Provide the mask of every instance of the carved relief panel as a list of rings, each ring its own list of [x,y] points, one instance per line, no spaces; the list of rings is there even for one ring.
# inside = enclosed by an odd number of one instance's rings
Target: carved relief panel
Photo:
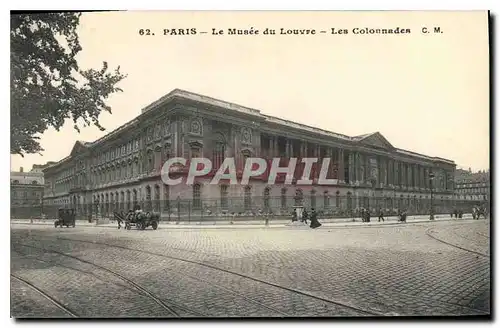
[[[242,145],[244,145],[248,146],[252,145],[252,131],[251,129],[246,127],[242,127],[241,130],[241,141]]]

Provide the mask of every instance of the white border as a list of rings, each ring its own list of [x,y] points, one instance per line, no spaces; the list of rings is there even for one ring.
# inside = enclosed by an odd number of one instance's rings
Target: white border
[[[96,8],[130,10],[269,10],[489,10],[493,13],[500,13],[499,6],[500,1],[486,0],[467,1],[463,0],[447,1],[428,0],[412,1],[375,1],[364,0],[338,1],[333,4],[328,1],[318,0],[310,0],[304,1],[290,0],[281,2],[270,0],[233,1],[221,0],[184,0],[175,2],[162,3],[150,0],[133,1],[127,0],[102,2],[102,0],[88,0],[78,3],[61,0],[42,1],[29,0],[15,3],[15,7],[9,6],[5,9],[28,10],[49,10],[53,9],[64,10],[95,10]],[[3,185],[4,201],[0,208],[4,211],[5,229],[0,230],[4,238],[0,238],[4,250],[10,250],[9,197],[11,192],[6,189],[10,184],[10,179],[7,175],[10,170],[10,157],[0,163],[4,167],[5,177]],[[2,290],[1,297],[2,320],[9,325],[15,325],[14,321],[10,317],[10,285],[10,256],[8,260],[2,261]],[[9,64],[10,60],[7,51],[3,51],[2,80],[5,84],[2,89],[5,95],[3,99],[9,102]],[[7,105],[1,113],[3,119],[0,119],[2,126],[0,130],[4,136],[3,140],[10,140],[10,117]],[[6,18],[0,21],[3,26],[1,36],[4,49],[9,49],[9,36],[6,32],[9,28],[9,12],[5,10]],[[5,142],[0,144],[3,152],[7,158],[9,145]],[[168,325],[195,325],[189,322],[182,323],[167,322]],[[497,47],[496,56],[498,52],[498,31],[495,35],[495,43]],[[92,327],[99,327],[104,323],[92,323]],[[493,91],[498,96],[498,83]],[[362,325],[373,325],[378,323],[367,322]],[[25,328],[36,323],[24,323]],[[345,324],[339,322],[334,324],[339,327]],[[422,323],[427,326],[438,324]],[[405,323],[405,325],[419,324],[418,323]],[[497,185],[498,176],[493,183]],[[254,322],[260,326],[265,323]],[[277,324],[273,322],[264,325],[272,325]],[[121,322],[117,324],[123,325],[128,323]],[[8,2],[2,2],[2,7]],[[395,321],[397,325],[402,324]],[[496,217],[496,210],[493,217]],[[492,172],[495,168],[490,168]]]

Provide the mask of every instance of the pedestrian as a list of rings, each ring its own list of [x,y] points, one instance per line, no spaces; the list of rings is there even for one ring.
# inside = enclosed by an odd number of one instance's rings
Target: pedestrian
[[[381,207],[379,210],[379,213],[378,222],[383,221],[383,222],[385,221],[384,218],[384,213]]]
[[[400,216],[400,222],[406,222],[407,213],[406,210],[402,210],[404,211],[401,211]]]
[[[315,210],[313,209],[311,209],[311,214],[310,219],[311,223],[310,224],[310,228],[315,229],[321,226],[322,224],[318,221],[317,216],[317,214]]]
[[[302,219],[301,221],[305,223],[306,225],[307,223],[307,221],[309,217],[309,215],[305,208],[304,209],[302,215]]]

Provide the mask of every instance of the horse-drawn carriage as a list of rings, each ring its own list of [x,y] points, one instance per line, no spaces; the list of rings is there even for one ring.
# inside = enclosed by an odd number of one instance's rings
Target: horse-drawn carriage
[[[75,227],[76,212],[75,209],[70,209],[60,208],[58,211],[58,217],[54,223],[55,228],[64,226],[68,227],[70,226]]]
[[[139,230],[145,230],[146,228],[151,226],[155,231],[158,227],[160,219],[160,215],[158,213],[148,212],[135,211],[130,211],[126,213],[122,212],[114,212],[114,217],[118,223],[118,229],[120,229],[122,224],[124,225],[126,230],[130,230],[133,225]]]

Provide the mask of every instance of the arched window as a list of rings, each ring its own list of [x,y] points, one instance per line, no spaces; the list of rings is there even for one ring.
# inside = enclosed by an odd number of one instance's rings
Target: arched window
[[[347,192],[347,209],[350,214],[352,211],[352,194],[349,190],[349,192]]]
[[[170,212],[170,192],[169,185],[165,184],[164,187],[164,199],[163,197],[164,203],[164,210],[168,212],[169,210]]]
[[[311,190],[310,200],[310,204],[311,208],[316,208],[316,192],[315,190]]]
[[[131,194],[130,190],[127,190],[126,193],[126,204],[125,209],[128,210],[132,208],[131,203]]]
[[[150,186],[146,186],[145,191],[146,189],[146,196],[145,194],[146,202],[146,206],[145,210],[147,211],[151,211],[152,209],[152,203],[151,192],[151,188]]]
[[[286,188],[282,188],[281,191],[281,207],[282,209],[286,208],[287,204],[287,190]]]
[[[125,210],[125,193],[122,191],[121,190],[120,197],[120,210],[123,211]]]
[[[160,189],[159,185],[155,185],[154,190],[155,191],[154,196],[154,201],[153,208],[155,212],[160,212]]]
[[[250,210],[251,208],[251,187],[247,185],[247,186],[244,187],[244,209],[246,210]]]
[[[106,216],[109,212],[109,195],[107,192],[105,195],[105,208]]]
[[[220,188],[220,201],[221,207],[224,211],[225,210],[228,208],[228,186],[226,185],[221,185]]]
[[[297,189],[295,195],[295,206],[301,206],[303,203],[303,193],[301,189]]]
[[[163,165],[170,157],[170,153],[171,145],[168,143],[166,143],[163,148],[162,156],[162,160],[161,167],[163,167]]]
[[[148,162],[147,171],[150,172],[154,169],[154,154],[152,150],[149,150],[147,154],[147,158]]]
[[[330,197],[328,193],[328,191],[324,191],[323,196],[323,200],[324,206],[325,208],[329,208],[330,206]]]
[[[119,197],[119,193],[117,192],[115,192],[114,199],[114,211],[118,211],[119,209],[120,202]]]
[[[270,207],[270,187],[266,187],[264,190],[264,200],[263,198],[264,203],[264,207],[267,211]]]
[[[193,204],[193,209],[201,209],[201,185],[199,184],[194,184],[193,187],[193,200],[192,198]]]
[[[226,148],[226,143],[224,137],[221,133],[217,133],[214,141],[213,154],[213,168],[214,170],[218,170],[224,161]]]
[[[132,196],[133,206],[131,207],[136,207],[134,206],[138,205],[138,194],[136,189],[133,189]]]

